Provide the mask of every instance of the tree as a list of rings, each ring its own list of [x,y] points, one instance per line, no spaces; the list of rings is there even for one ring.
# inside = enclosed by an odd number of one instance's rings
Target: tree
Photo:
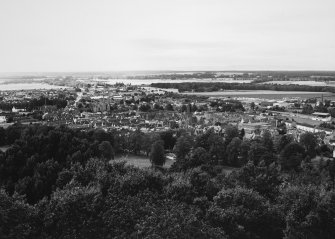
[[[237,180],[238,185],[242,186],[246,188],[250,188],[256,191],[262,195],[273,200],[278,196],[279,192],[279,187],[282,182],[280,177],[280,173],[277,166],[273,164],[268,167],[254,165],[250,160],[249,162],[238,171],[234,174],[232,174],[232,178]]]
[[[275,148],[278,154],[279,153],[280,153],[286,145],[294,141],[293,136],[291,135],[278,135],[280,136],[276,137],[275,142]]]
[[[198,216],[199,210],[197,207],[184,205],[185,204],[176,204],[170,201],[166,201],[159,207],[154,207],[149,217],[145,217],[137,227],[136,238],[202,238],[225,239],[226,236],[223,230],[211,226],[207,224],[205,220]]]
[[[316,137],[313,133],[307,132],[300,136],[300,142],[304,147],[306,151],[306,153],[310,158],[314,158],[316,155],[317,138]]]
[[[282,170],[290,170],[292,169],[297,170],[300,166],[301,163],[305,156],[305,152],[304,148],[300,144],[293,142],[288,144],[287,144],[281,152],[280,154],[280,158],[279,158]]]
[[[305,114],[312,114],[314,111],[313,107],[309,104],[307,104],[303,106],[302,113]]]
[[[266,199],[254,190],[238,187],[228,189],[222,189],[214,198],[214,202],[210,207],[208,211],[207,217],[211,225],[222,228],[227,233],[230,238],[282,238],[281,223],[280,217],[277,212],[273,210],[269,207]]]
[[[239,165],[242,166],[246,164],[248,162],[249,158],[249,153],[250,147],[251,145],[249,140],[243,140],[240,146],[240,150]]]
[[[273,151],[274,144],[272,138],[272,136],[269,130],[264,130],[266,131],[263,131],[262,139],[262,143],[265,148],[271,152]]]
[[[143,112],[148,112],[151,108],[149,104],[141,104],[139,108],[140,111]]]
[[[110,137],[108,133],[101,129],[96,129],[98,130],[94,130],[93,133],[92,138],[93,138],[98,141],[100,142],[105,141],[109,141],[110,139]]]
[[[165,158],[164,151],[163,142],[161,141],[156,141],[152,146],[150,156],[150,160],[152,164],[153,167],[159,167],[163,166],[165,162]]]
[[[228,145],[226,151],[228,164],[232,166],[241,166],[239,163],[239,154],[242,141],[240,138],[236,137],[231,140],[231,141]]]
[[[328,111],[332,118],[333,117],[334,119],[335,115],[335,108],[329,108]]]
[[[243,141],[243,139],[245,135],[245,131],[243,127],[240,132],[240,137]]]
[[[146,133],[148,134],[144,134],[142,138],[141,149],[145,151],[147,156],[149,156],[153,143],[157,141],[160,141],[161,139],[160,135],[156,133]]]
[[[277,130],[280,135],[285,135],[287,132],[287,128],[285,123],[283,122],[278,122],[277,126]]]
[[[187,158],[184,160],[186,161],[184,170],[185,169],[194,168],[204,164],[208,163],[210,159],[210,155],[209,154],[205,149],[201,147],[198,147],[191,151]]]
[[[174,132],[170,130],[171,131],[165,131],[161,133],[160,132],[160,136],[164,143],[164,147],[165,149],[169,149],[169,150],[173,149],[174,146],[176,142],[176,138],[174,136]]]
[[[6,132],[4,128],[2,127],[0,127],[0,146],[7,144],[6,143]]]
[[[256,142],[252,142],[248,153],[249,155],[249,160],[253,162],[256,166],[257,165],[262,161],[265,161],[268,166],[269,162],[267,162],[272,160],[267,158],[271,157],[270,156],[268,151],[267,148],[264,147],[263,144]]]
[[[219,164],[223,164],[225,160],[225,148],[226,150],[225,143],[223,137],[217,134],[213,134],[209,139],[210,143],[209,153],[211,157],[212,164],[216,165]]]
[[[0,192],[0,238],[6,239],[15,238],[37,238],[37,215],[36,211],[34,207],[27,204],[21,198],[10,197],[5,191],[1,189]]]
[[[181,112],[186,112],[187,111],[187,107],[184,103],[181,108]]]
[[[328,111],[326,106],[324,106],[323,102],[320,102],[319,105],[317,105],[314,109],[315,112],[320,112],[327,113]]]
[[[130,148],[135,154],[136,155],[141,151],[143,143],[142,143],[144,139],[144,133],[142,133],[139,129],[131,133],[129,137],[130,141]]]
[[[174,149],[175,155],[176,153],[177,161],[185,158],[185,157],[190,151],[193,145],[193,142],[191,137],[187,135],[181,135],[177,140]]]
[[[89,187],[68,186],[65,189],[55,192],[48,201],[42,201],[38,206],[42,216],[43,230],[44,238],[47,234],[51,238],[103,238],[106,232],[104,229],[104,224],[100,217],[102,200],[100,199],[101,195],[98,188],[93,186]],[[98,228],[97,225],[101,225]]]
[[[335,163],[334,159],[330,161],[329,160],[328,167],[328,171],[330,178],[332,182],[333,191],[335,188]]]
[[[114,159],[114,151],[109,141],[105,141],[101,142],[99,146],[99,150],[101,151],[101,154],[105,159],[110,160],[110,159]]]
[[[328,239],[335,238],[335,220],[334,222],[335,213],[334,209],[335,205],[335,195],[334,191],[325,191],[321,192],[320,188],[315,186],[288,186],[281,191],[280,197],[278,200],[282,202],[282,210],[286,215],[286,227],[284,231],[285,235],[285,238],[323,238]]]
[[[169,111],[173,111],[174,110],[172,105],[170,103],[166,105],[165,110]]]
[[[231,142],[232,139],[239,136],[238,128],[236,126],[228,125],[225,129],[225,141],[227,145]]]

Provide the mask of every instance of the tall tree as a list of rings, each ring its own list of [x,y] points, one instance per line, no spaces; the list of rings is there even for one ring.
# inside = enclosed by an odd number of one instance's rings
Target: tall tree
[[[262,143],[265,148],[271,152],[273,151],[274,145],[272,138],[272,136],[269,130],[265,130],[263,133],[262,138]]]
[[[178,138],[174,148],[174,151],[177,157],[177,161],[181,159],[185,158],[185,157],[190,151],[193,145],[193,141],[191,137],[187,135],[183,135]]]
[[[238,128],[236,126],[228,125],[225,129],[225,141],[227,145],[231,142],[232,139],[239,136]]]
[[[288,144],[287,144],[281,152],[280,155],[280,162],[282,170],[289,170],[293,169],[297,170],[300,166],[301,163],[305,156],[305,152],[304,148],[300,144],[293,142]]]
[[[300,142],[304,147],[308,156],[310,156],[310,158],[314,158],[316,155],[317,138],[316,137],[313,133],[307,132],[305,133],[303,133],[300,137]]]
[[[275,138],[275,148],[278,154],[279,153],[280,153],[286,145],[294,141],[293,136],[291,135],[280,135]]]
[[[4,128],[2,127],[0,127],[0,146],[7,144],[6,143],[6,132]]]
[[[104,141],[99,145],[99,149],[101,153],[101,154],[105,159],[110,160],[110,159],[114,159],[114,151],[109,141]]]
[[[239,158],[240,149],[242,141],[240,138],[236,137],[231,140],[231,141],[228,145],[226,151],[228,164],[232,166],[240,166],[238,158]]]
[[[164,165],[165,163],[165,157],[164,152],[163,141],[156,141],[152,146],[150,156],[150,160],[152,164],[153,167],[160,167]]]

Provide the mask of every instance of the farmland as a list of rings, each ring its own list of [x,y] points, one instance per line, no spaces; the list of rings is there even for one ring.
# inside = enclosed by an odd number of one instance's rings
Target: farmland
[[[334,86],[335,88],[335,85],[330,83],[329,84],[323,81],[290,81],[279,80],[275,80],[273,81],[269,81],[261,83],[259,84],[271,84],[288,85],[292,85],[290,84],[299,85],[316,86]]]
[[[202,92],[186,92],[182,94],[185,94],[202,96],[217,97],[243,97],[256,98],[273,99],[292,98],[297,97],[302,98],[306,98],[321,97],[322,94],[324,98],[325,96],[329,99],[335,99],[335,94],[334,94],[330,92],[315,92],[293,91],[281,91],[259,90],[226,90],[228,91],[224,91]]]

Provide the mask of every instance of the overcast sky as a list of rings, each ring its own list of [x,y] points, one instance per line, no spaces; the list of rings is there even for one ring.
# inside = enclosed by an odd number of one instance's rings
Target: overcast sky
[[[0,0],[0,72],[77,71],[159,70],[335,70],[335,0],[163,0],[12,0]]]

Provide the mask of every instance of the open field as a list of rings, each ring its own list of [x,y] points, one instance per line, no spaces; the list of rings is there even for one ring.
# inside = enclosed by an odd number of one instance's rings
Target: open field
[[[126,161],[127,166],[128,165],[131,165],[140,168],[146,168],[151,167],[151,163],[148,157],[141,155],[135,155],[129,154],[127,155],[117,155],[114,160],[111,160],[111,162],[119,162]],[[167,159],[165,165],[162,167],[166,168],[170,168],[174,161]]]
[[[239,168],[227,166],[223,166],[223,167],[222,171],[227,174],[229,174],[233,172],[234,171],[240,170],[239,169]]]
[[[302,98],[306,98],[321,97],[322,94],[324,96],[322,97],[327,97],[327,99],[335,99],[335,94],[330,92],[317,92],[295,91],[282,91],[260,90],[234,90],[228,91],[229,90],[225,91],[203,92],[185,92],[181,94],[197,95],[201,96],[218,97],[243,97],[256,98],[273,99],[292,98],[297,97]]]
[[[2,146],[0,147],[0,151],[5,152],[12,146],[10,145],[5,145],[7,146]]]
[[[117,155],[114,160],[109,161],[112,162],[121,162],[126,161],[126,164],[140,168],[147,168],[151,167],[151,163],[148,157],[140,155],[134,155],[128,154],[130,155]],[[239,169],[234,167],[224,166],[222,170],[224,173],[229,174]],[[170,168],[174,162],[175,161],[167,159],[165,165],[162,167],[166,168]]]
[[[278,80],[280,81],[272,81],[261,83],[259,84],[271,84],[288,85],[292,84],[299,85],[316,86],[335,86],[334,84],[327,84],[326,82],[320,81],[282,81]]]

